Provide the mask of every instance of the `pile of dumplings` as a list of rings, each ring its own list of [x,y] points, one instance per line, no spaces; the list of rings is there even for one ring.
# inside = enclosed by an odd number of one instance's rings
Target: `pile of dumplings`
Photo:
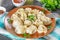
[[[22,34],[26,33],[33,34],[36,32],[41,33],[47,33],[48,30],[46,26],[44,25],[48,25],[52,23],[51,20],[51,18],[45,16],[47,15],[43,14],[45,13],[37,9],[25,8],[26,9],[22,8],[20,8],[11,16],[11,20],[13,20],[12,26],[15,28],[15,32],[18,34]],[[28,18],[29,15],[34,15],[35,17],[34,21],[30,21]]]

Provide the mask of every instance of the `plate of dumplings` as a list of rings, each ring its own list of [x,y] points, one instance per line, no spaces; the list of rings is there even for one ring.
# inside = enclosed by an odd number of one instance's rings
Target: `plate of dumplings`
[[[5,18],[4,22],[6,30],[12,34],[19,37],[24,38],[40,38],[45,36],[49,34],[54,30],[56,22],[55,24],[55,18],[50,18],[45,15],[47,15],[51,13],[51,12],[39,6],[30,5],[26,5],[24,6],[20,6],[22,7],[15,8],[9,12]]]

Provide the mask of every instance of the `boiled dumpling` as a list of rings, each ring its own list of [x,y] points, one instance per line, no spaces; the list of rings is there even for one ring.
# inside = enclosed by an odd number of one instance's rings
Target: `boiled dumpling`
[[[14,14],[11,16],[11,20],[16,20],[14,19],[18,18],[17,14]]]
[[[34,21],[33,24],[37,26],[42,25],[43,25],[43,22],[40,20],[38,19]]]
[[[43,23],[46,25],[48,25],[52,23],[51,18],[46,17],[46,19],[47,21]]]
[[[23,25],[22,21],[18,20],[14,20],[12,24],[12,25],[15,29],[15,31],[17,34],[21,34],[25,33],[25,27]]]
[[[30,13],[32,9],[30,8],[25,8],[25,12],[28,13]]]
[[[32,34],[36,32],[37,31],[37,27],[33,25],[30,26],[26,29],[26,33]]]
[[[41,11],[38,13],[42,16],[45,16],[45,14]]]
[[[24,34],[25,32],[25,28],[21,25],[15,28],[15,32],[18,34]]]
[[[40,33],[47,33],[47,29],[44,25],[40,25],[37,30],[39,34]]]
[[[28,18],[27,17],[27,16],[25,12],[20,12],[19,14],[18,12],[18,17],[23,21]]]
[[[24,12],[24,10],[25,9],[21,8],[16,11],[18,12]]]
[[[39,12],[39,10],[35,9],[33,10],[32,11],[33,14],[38,14]]]
[[[23,8],[21,8],[15,13],[19,15],[17,16],[23,21],[28,18],[27,17],[27,16]]]
[[[17,10],[18,11],[14,13],[19,14],[21,15],[21,13],[24,13],[24,9],[22,8],[21,8]]]
[[[45,14],[44,13],[40,11],[37,15],[38,20],[39,19],[43,16],[45,16]]]
[[[47,17],[43,16],[44,17],[41,17],[42,22],[43,20],[44,25],[48,25],[51,24],[51,19]]]
[[[26,20],[25,19],[24,24],[28,26],[31,25],[31,21],[30,20]]]
[[[15,27],[19,27],[17,26],[23,25],[23,22],[20,20],[14,20],[12,24],[14,28]]]
[[[16,14],[14,14],[11,16],[11,20],[16,20],[14,21],[18,20],[18,21],[22,22],[21,18]]]

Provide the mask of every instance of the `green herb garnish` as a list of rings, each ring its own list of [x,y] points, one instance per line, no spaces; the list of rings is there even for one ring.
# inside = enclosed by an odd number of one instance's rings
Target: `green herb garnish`
[[[45,10],[40,10],[44,13],[45,13]]]
[[[7,19],[8,23],[12,23],[12,20],[11,19]]]
[[[59,7],[60,3],[60,0],[37,0],[44,5],[42,5],[42,6],[47,9],[51,11],[55,11],[56,9],[60,9],[60,5]]]
[[[29,34],[26,36],[30,38],[30,34]]]
[[[30,15],[29,17],[28,15],[28,19],[31,21],[34,21],[35,16],[34,15]]]
[[[51,26],[48,26],[48,30],[51,29]]]
[[[26,37],[27,35],[28,34],[24,33],[23,36]]]
[[[26,39],[26,37],[30,37],[30,34],[28,34],[24,33],[23,35]]]

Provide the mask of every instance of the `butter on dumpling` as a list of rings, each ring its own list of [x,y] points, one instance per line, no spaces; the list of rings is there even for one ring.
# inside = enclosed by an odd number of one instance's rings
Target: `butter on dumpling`
[[[30,20],[26,20],[25,19],[24,24],[28,26],[31,25],[31,21]]]
[[[51,24],[51,18],[49,18],[45,16],[41,17],[42,22],[43,20],[44,25],[48,25]]]
[[[40,25],[37,30],[39,34],[40,33],[47,33],[47,29],[44,25]]]
[[[33,24],[37,26],[42,25],[43,25],[43,22],[40,20],[38,19],[34,21]]]
[[[26,33],[32,34],[36,32],[37,31],[37,27],[33,25],[30,26],[26,29]]]

